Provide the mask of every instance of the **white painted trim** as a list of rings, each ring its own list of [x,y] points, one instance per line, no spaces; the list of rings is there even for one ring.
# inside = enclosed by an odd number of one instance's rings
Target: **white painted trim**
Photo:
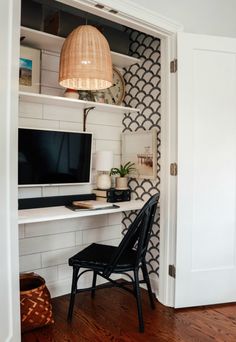
[[[0,286],[0,301],[1,305],[0,316],[1,327],[0,332],[0,340],[6,342],[20,341],[20,317],[19,294],[19,267],[18,244],[17,205],[17,137],[18,115],[18,86],[19,64],[19,46],[20,2],[17,0],[1,1],[0,8],[1,36],[0,45],[0,72],[1,76],[0,91],[0,159],[1,171],[0,178],[1,198],[0,213],[1,227],[0,250],[1,269]]]
[[[170,71],[170,63],[166,67],[166,71],[170,77],[162,78],[168,83],[163,86],[171,96],[164,101],[167,107],[164,109],[162,104],[162,110],[165,115],[162,115],[161,146],[161,156],[166,156],[161,159],[161,186],[160,225],[160,288],[159,299],[162,304],[174,307],[174,294],[175,280],[169,276],[168,271],[169,264],[175,264],[176,254],[176,246],[175,242],[176,230],[176,207],[177,185],[177,176],[170,176],[170,164],[177,161],[177,136],[176,132],[177,122],[177,73],[171,74]],[[176,37],[172,37],[165,41],[165,43],[171,45],[167,48],[163,48],[169,54],[164,57],[166,61],[170,61],[176,58]],[[165,62],[163,59],[162,61],[163,65]]]
[[[71,6],[82,8],[94,14],[99,15],[110,20],[132,27],[131,24],[133,23],[138,24],[140,31],[142,26],[145,30],[150,29],[156,31],[158,28],[159,34],[165,37],[175,33],[183,30],[183,25],[150,10],[142,6],[138,5],[133,1],[125,0],[113,1],[115,0],[103,0],[99,1],[91,0],[57,0],[60,2],[65,3]],[[104,9],[99,9],[94,6],[98,4],[104,5]],[[109,12],[111,9],[119,12],[117,14],[113,14]]]
[[[117,1],[113,0],[103,0],[99,1],[91,0],[59,0],[57,1],[89,12],[107,19],[150,34],[155,35],[158,33],[160,38],[164,38],[183,30],[183,25],[150,10],[146,8],[136,4],[135,2],[128,0],[121,0]],[[104,5],[104,9],[98,9],[95,5],[98,4]],[[118,11],[117,15],[108,11],[112,10],[110,9]]]
[[[162,15],[161,14],[150,10],[146,7],[136,4],[135,1],[125,0],[121,0],[117,1],[117,3],[113,0],[102,0],[96,2],[101,3],[112,9],[115,9],[122,13],[126,14],[129,13],[128,17],[138,19],[145,22],[145,26],[148,23],[156,28],[158,27],[163,33],[168,35],[183,30],[183,26],[179,23]]]
[[[150,281],[152,290],[156,298],[159,300],[160,292],[159,294],[160,290],[160,283],[159,279],[155,278],[157,277],[153,278],[150,275]],[[146,287],[145,288],[146,290]]]
[[[69,278],[61,280],[59,280],[54,282],[46,283],[46,285],[50,293],[52,299],[53,298],[58,297],[64,295],[69,294],[71,290],[71,282],[73,281]]]

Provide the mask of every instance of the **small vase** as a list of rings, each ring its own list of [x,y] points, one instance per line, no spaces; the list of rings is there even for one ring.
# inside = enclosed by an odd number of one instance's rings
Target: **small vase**
[[[116,189],[125,190],[123,189],[128,189],[128,178],[126,177],[117,177],[116,180]]]
[[[103,173],[101,173],[97,175],[97,188],[102,190],[106,190],[111,188],[111,178],[109,174]]]

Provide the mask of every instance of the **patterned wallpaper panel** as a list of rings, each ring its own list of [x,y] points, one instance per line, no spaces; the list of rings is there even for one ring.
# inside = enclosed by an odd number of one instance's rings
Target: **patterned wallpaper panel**
[[[157,127],[157,156],[156,160],[157,166],[157,178],[153,180],[147,179],[139,179],[133,178],[129,180],[129,185],[133,193],[133,199],[147,199],[153,194],[159,191],[160,179],[160,135],[161,129],[160,122],[161,118],[160,111],[161,104],[160,73],[161,68],[160,63],[160,40],[153,37],[137,31],[129,30],[131,43],[130,46],[130,55],[141,59],[141,64],[132,65],[129,69],[125,70],[124,77],[126,84],[126,95],[124,101],[125,105],[139,108],[141,112],[125,114],[123,121],[123,132],[133,132],[146,130],[147,131]],[[155,277],[159,277],[159,215],[155,220],[147,255],[149,274]],[[123,217],[124,233],[136,215],[135,211],[130,213],[125,213]]]

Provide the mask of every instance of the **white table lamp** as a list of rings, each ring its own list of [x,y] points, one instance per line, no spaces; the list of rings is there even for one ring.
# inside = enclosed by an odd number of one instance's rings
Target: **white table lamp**
[[[98,171],[97,180],[97,188],[99,189],[106,190],[111,188],[111,182],[110,171],[113,166],[113,152],[111,151],[97,151],[96,154],[96,170]]]

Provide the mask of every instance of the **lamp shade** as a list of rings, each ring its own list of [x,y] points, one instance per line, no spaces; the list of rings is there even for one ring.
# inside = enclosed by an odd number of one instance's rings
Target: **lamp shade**
[[[67,88],[81,90],[95,90],[106,89],[112,85],[112,63],[109,45],[105,37],[94,27],[90,25],[82,25],[71,32],[64,42],[62,48],[60,57],[59,80],[60,85]]]
[[[113,166],[113,152],[111,151],[100,151],[96,152],[96,170],[99,171],[110,171]]]

